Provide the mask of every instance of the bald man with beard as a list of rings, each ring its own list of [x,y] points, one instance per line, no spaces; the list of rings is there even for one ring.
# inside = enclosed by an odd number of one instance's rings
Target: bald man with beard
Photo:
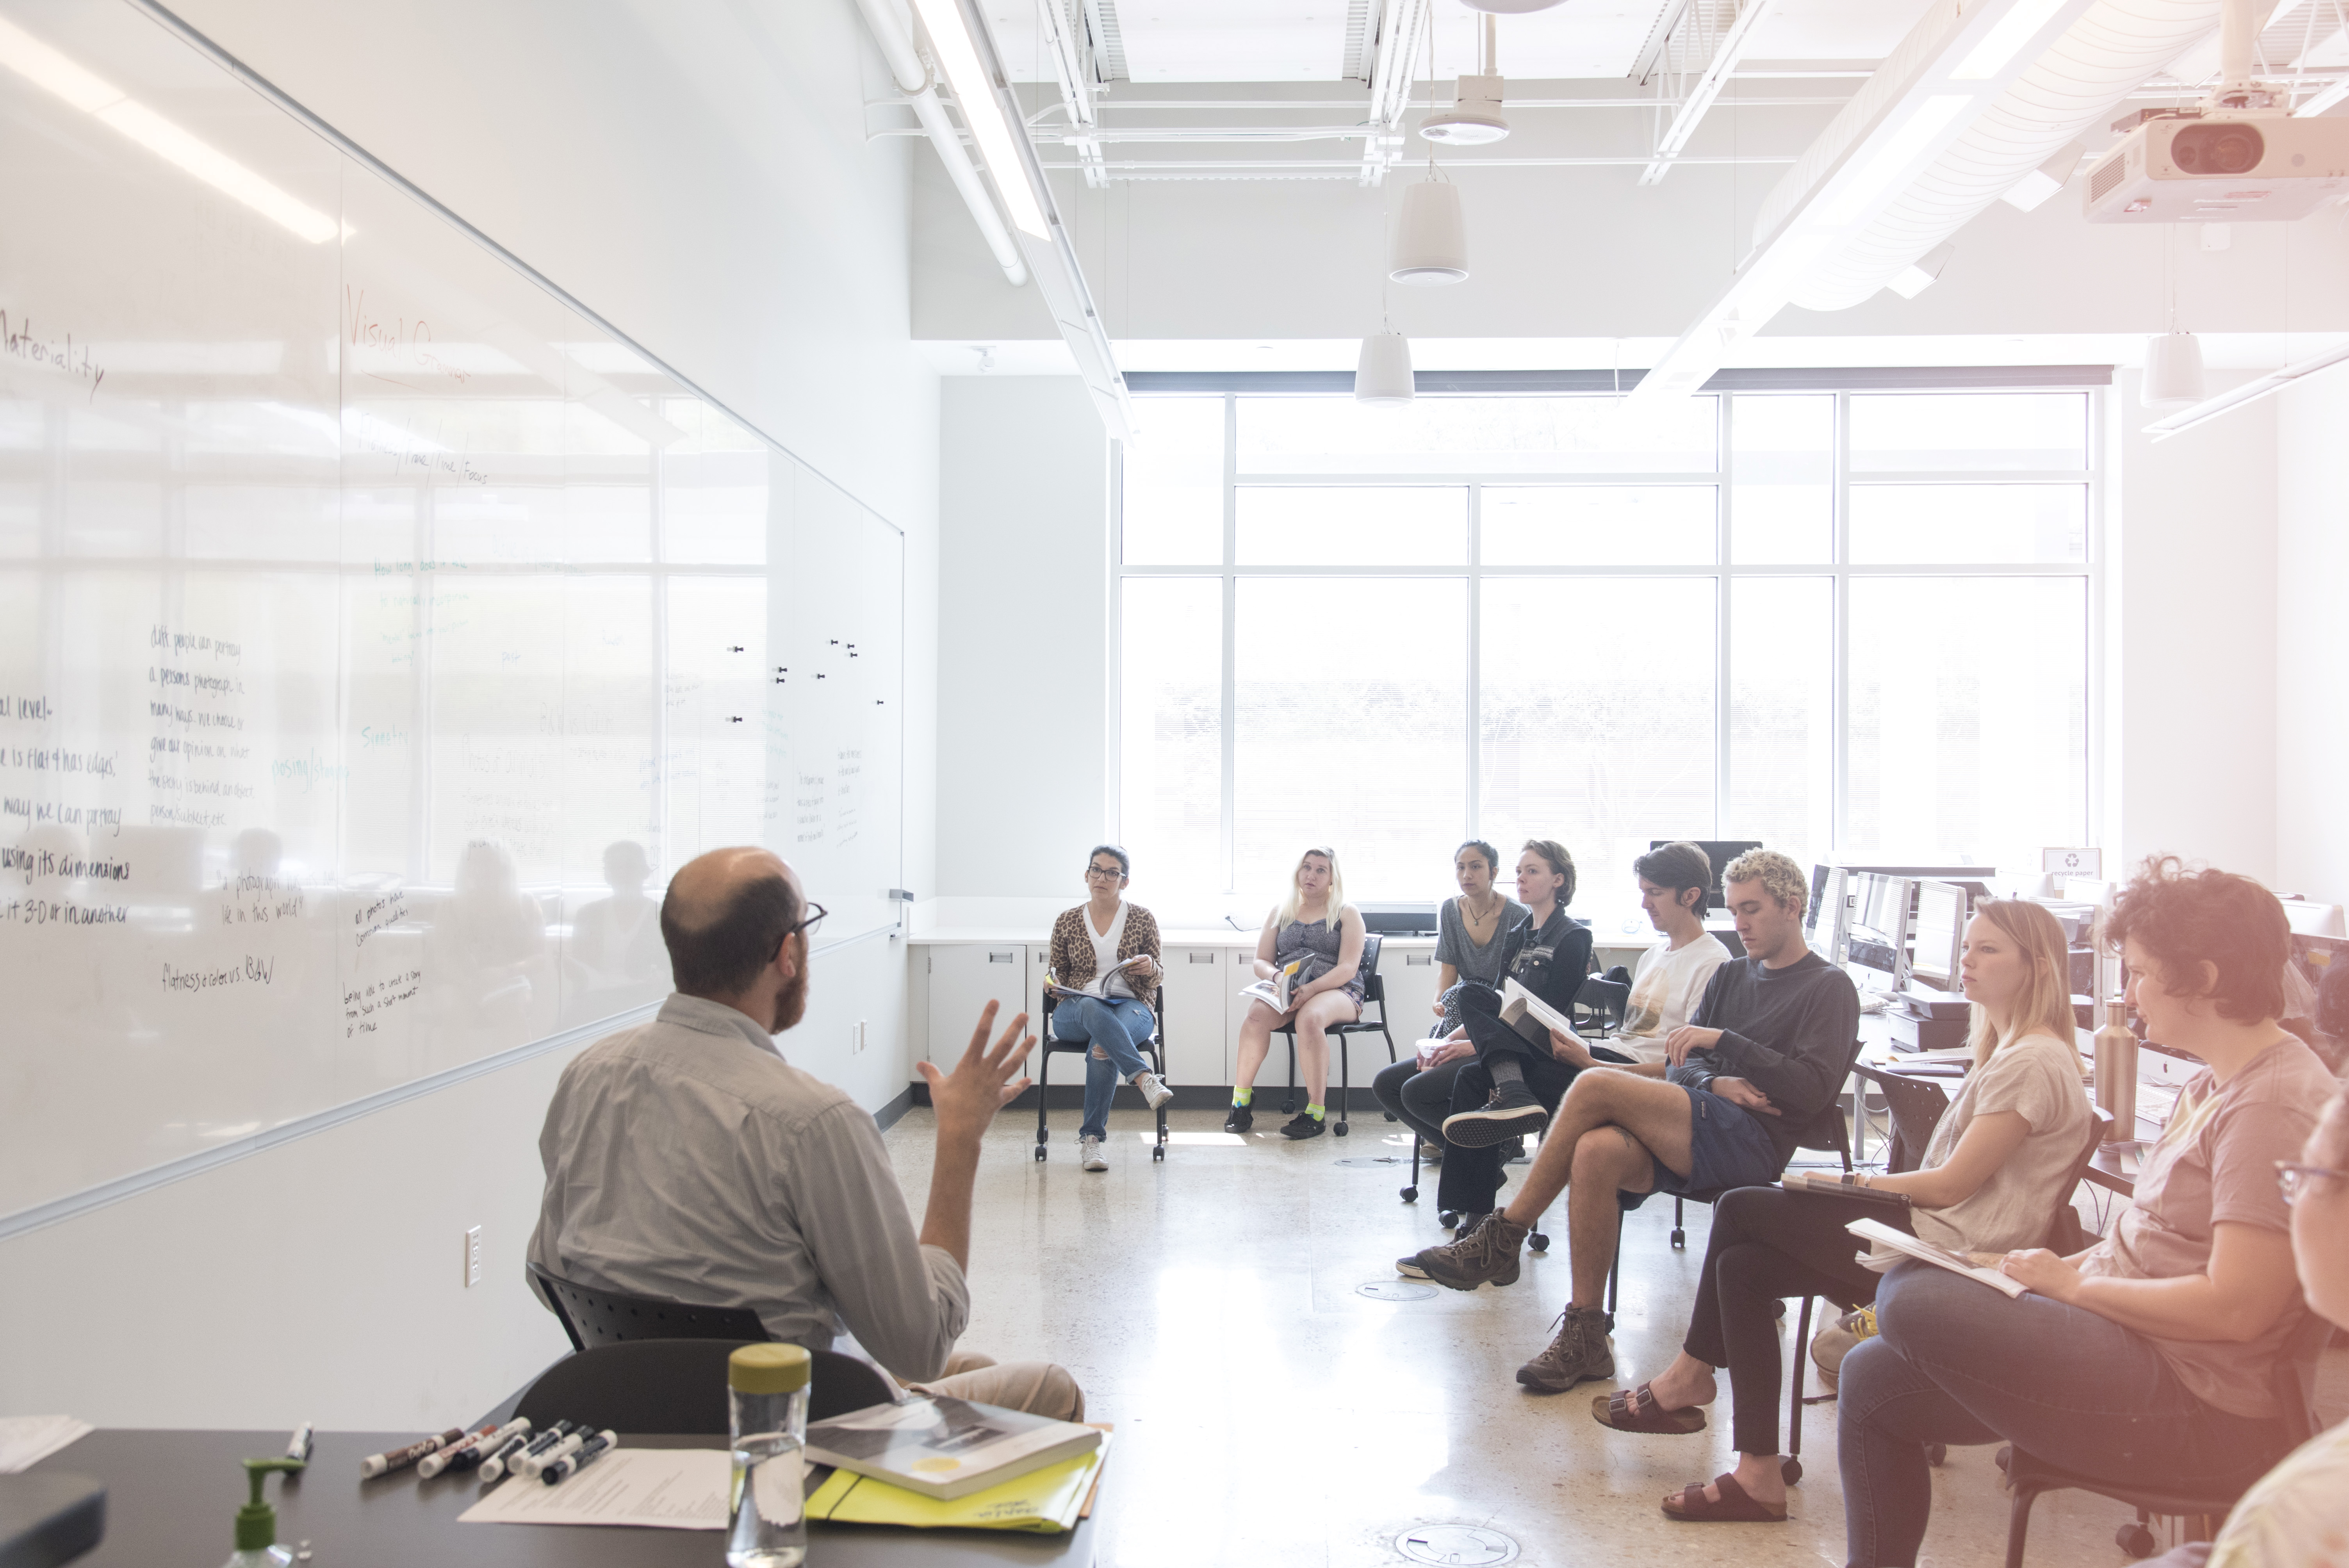
[[[997,1007],[990,1002],[952,1073],[921,1062],[936,1119],[936,1149],[926,1212],[917,1237],[874,1121],[846,1093],[787,1063],[772,1037],[795,1026],[806,1010],[809,934],[823,911],[808,903],[791,867],[765,849],[734,847],[700,855],[676,873],[659,913],[676,987],[653,1021],[610,1035],[582,1052],[562,1074],[539,1140],[546,1183],[528,1258],[548,1273],[586,1286],[706,1305],[752,1308],[775,1339],[828,1350],[844,1332],[874,1364],[917,1389],[1073,1420],[1082,1418],[1083,1394],[1064,1368],[1044,1362],[999,1365],[955,1346],[968,1321],[970,1212],[982,1135],[997,1111],[1029,1085],[1018,1073],[1034,1042],[1023,1012],[989,1045]]]

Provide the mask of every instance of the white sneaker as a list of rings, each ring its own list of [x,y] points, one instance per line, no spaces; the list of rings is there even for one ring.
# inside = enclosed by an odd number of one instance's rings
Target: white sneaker
[[[1145,1069],[1133,1075],[1130,1081],[1141,1093],[1148,1109],[1154,1112],[1173,1099],[1173,1091],[1154,1073]]]
[[[1098,1138],[1085,1137],[1080,1140],[1080,1169],[1085,1171],[1104,1171],[1109,1168],[1103,1150],[1103,1140]]]

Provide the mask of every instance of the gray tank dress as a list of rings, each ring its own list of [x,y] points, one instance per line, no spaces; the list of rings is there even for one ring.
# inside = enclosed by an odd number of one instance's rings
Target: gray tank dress
[[[1296,982],[1299,986],[1329,973],[1337,966],[1342,940],[1342,927],[1335,921],[1313,922],[1291,921],[1276,932],[1274,963],[1278,969],[1300,957],[1307,959]],[[1339,990],[1360,1008],[1365,990],[1365,980],[1358,965],[1355,976]]]

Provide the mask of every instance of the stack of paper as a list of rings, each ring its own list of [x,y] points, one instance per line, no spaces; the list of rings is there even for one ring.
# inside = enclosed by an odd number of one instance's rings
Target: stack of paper
[[[921,1528],[962,1527],[1061,1534],[1073,1528],[1083,1512],[1105,1457],[1110,1439],[1105,1431],[1099,1449],[957,1499],[941,1501],[843,1470],[835,1471],[808,1500],[808,1518],[833,1522],[885,1524]]]
[[[720,1531],[729,1527],[732,1457],[725,1450],[619,1448],[607,1452],[570,1479],[552,1486],[533,1477],[515,1476],[504,1481],[460,1516],[460,1522],[613,1525]]]

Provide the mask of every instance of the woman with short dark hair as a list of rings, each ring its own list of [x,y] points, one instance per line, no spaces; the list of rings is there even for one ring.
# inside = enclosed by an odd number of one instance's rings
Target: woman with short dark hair
[[[2133,1202],[2105,1239],[2071,1258],[2036,1248],[2008,1252],[1996,1265],[2027,1292],[2014,1299],[1964,1276],[1916,1262],[1893,1267],[1878,1291],[1878,1333],[1848,1352],[1839,1375],[1839,1449],[1851,1564],[1899,1568],[1915,1563],[1932,1501],[1927,1446],[2006,1441],[2089,1477],[2155,1490],[2241,1489],[2272,1465],[2286,1449],[2272,1375],[2305,1314],[2274,1166],[2295,1158],[2335,1085],[2313,1050],[2278,1025],[2289,929],[2277,899],[2251,879],[2150,858],[2119,898],[2106,928],[2129,968],[2128,995],[2152,1040],[2208,1064],[2183,1088],[2161,1136],[2143,1158]]]

